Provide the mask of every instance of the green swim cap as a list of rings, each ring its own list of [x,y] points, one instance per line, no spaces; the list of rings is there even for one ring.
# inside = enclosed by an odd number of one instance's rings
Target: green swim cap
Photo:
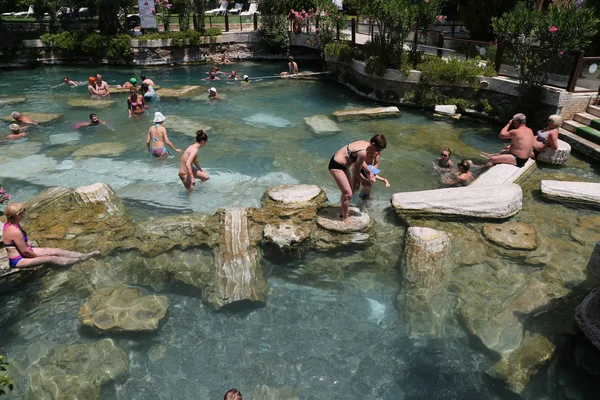
[[[132,84],[136,84],[137,83],[137,79],[135,78],[131,78],[129,82]]]

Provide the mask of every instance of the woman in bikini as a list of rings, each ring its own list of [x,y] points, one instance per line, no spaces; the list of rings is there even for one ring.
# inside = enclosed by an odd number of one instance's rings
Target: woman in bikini
[[[7,221],[3,227],[3,242],[7,253],[10,268],[22,268],[36,266],[42,264],[48,263],[60,265],[69,265],[77,262],[86,260],[100,253],[98,250],[87,254],[55,248],[34,248],[29,244],[27,235],[20,224],[24,218],[25,210],[23,203],[10,203],[5,208],[5,214]]]
[[[183,151],[175,147],[169,140],[166,130],[162,124],[166,118],[161,112],[155,112],[155,116],[153,121],[155,125],[150,127],[147,136],[147,149],[155,158],[165,158],[170,155],[168,150],[165,145],[165,144],[172,148],[176,152],[180,153]]]
[[[341,192],[341,216],[344,221],[348,221],[348,212],[352,196],[354,191],[358,190],[361,182],[369,184],[375,180],[375,178],[365,161],[368,155],[375,158],[375,154],[382,151],[388,146],[384,135],[378,134],[371,138],[370,142],[364,141],[356,141],[348,144],[337,151],[331,159],[329,165],[329,170],[333,177]],[[349,168],[354,164],[352,177],[350,174]],[[361,176],[361,168],[365,170],[366,174]]]
[[[473,165],[472,161],[467,159],[462,159],[457,165],[459,171],[455,173],[453,172],[449,173],[449,176],[445,176],[442,178],[442,182],[447,185],[452,186],[467,186],[474,181],[474,176],[470,170]]]
[[[198,130],[196,133],[196,141],[184,151],[180,161],[180,166],[178,175],[184,185],[188,189],[193,189],[196,183],[196,179],[199,179],[204,182],[208,180],[209,176],[200,166],[197,160],[197,156],[199,149],[205,146],[208,139],[207,134],[202,131],[204,130]]]
[[[544,150],[547,146],[555,150],[558,148],[559,128],[562,124],[562,120],[561,116],[557,115],[552,115],[548,117],[546,129],[538,131],[535,135],[535,139],[533,142],[533,154],[530,158],[536,158],[542,150]]]
[[[148,107],[144,102],[143,96],[138,96],[138,93],[132,92],[130,96],[127,100],[129,117],[132,117],[132,115],[138,116],[144,113],[144,109],[147,109]]]

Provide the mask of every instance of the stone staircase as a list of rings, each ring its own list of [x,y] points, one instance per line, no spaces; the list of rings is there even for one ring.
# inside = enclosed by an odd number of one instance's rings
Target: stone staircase
[[[597,160],[600,160],[600,106],[589,105],[586,112],[575,113],[573,120],[564,121],[560,130],[560,139],[564,140],[577,150]]]

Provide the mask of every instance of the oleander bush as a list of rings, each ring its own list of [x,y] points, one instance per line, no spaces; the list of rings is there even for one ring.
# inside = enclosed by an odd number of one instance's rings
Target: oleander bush
[[[109,36],[96,33],[82,33],[66,31],[58,34],[46,33],[41,35],[40,39],[43,43],[72,54],[103,58],[104,57],[115,59],[131,56],[130,36],[126,34],[121,34],[113,36]]]
[[[433,56],[426,56],[421,63],[417,64],[417,69],[422,72],[421,79],[422,82],[431,84],[440,83],[465,84],[470,84],[477,87],[479,76],[496,76],[497,74],[493,67],[489,63],[483,67],[479,60],[462,60],[451,58],[447,60]]]
[[[346,42],[333,42],[325,45],[324,50],[326,54],[337,58],[338,62],[347,63],[351,62],[355,55],[353,48]]]

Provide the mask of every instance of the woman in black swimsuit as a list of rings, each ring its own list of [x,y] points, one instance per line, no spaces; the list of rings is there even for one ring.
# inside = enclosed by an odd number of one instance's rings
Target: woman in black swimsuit
[[[384,135],[378,134],[371,138],[370,142],[364,141],[355,141],[343,147],[337,151],[331,159],[329,165],[329,170],[333,177],[341,192],[341,212],[343,220],[347,220],[349,207],[353,192],[358,190],[361,182],[369,184],[374,178],[365,161],[367,153],[374,154],[383,150],[388,146]],[[361,176],[361,167],[368,171],[367,175]],[[351,178],[349,167],[354,164],[353,173]]]

